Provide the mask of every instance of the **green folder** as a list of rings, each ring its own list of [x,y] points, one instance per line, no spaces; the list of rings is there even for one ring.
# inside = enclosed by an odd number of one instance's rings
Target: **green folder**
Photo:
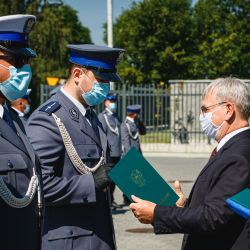
[[[231,201],[232,199],[235,203],[236,202],[241,205],[249,209],[250,209],[250,189],[245,189],[235,195],[231,197]]]
[[[110,177],[127,197],[132,201],[131,196],[132,194],[142,199],[150,201],[160,205],[171,206],[175,204],[179,197],[176,194],[172,189],[164,180],[145,158],[133,147],[112,169],[109,174]]]
[[[247,219],[250,219],[250,189],[247,188],[245,189],[231,197],[226,200],[227,203],[232,210],[242,216]]]

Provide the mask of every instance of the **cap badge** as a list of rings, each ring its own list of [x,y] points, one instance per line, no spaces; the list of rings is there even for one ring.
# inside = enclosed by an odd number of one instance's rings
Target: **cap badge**
[[[27,20],[24,26],[24,28],[23,32],[26,34],[30,33],[35,23],[35,20],[31,18]]]

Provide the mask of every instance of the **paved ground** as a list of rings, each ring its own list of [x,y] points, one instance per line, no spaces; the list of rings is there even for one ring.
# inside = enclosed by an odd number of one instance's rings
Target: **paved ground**
[[[182,234],[164,235],[156,235],[154,234],[150,225],[144,225],[139,223],[128,209],[121,210],[118,210],[114,212],[113,216],[116,233],[117,246],[118,250],[153,250],[151,249],[160,250],[178,250],[181,248]],[[207,160],[207,158],[174,157],[155,157],[147,156],[147,160],[153,165],[163,178],[172,184],[172,181],[178,179],[182,182],[183,191],[188,195],[195,179]],[[115,190],[115,198],[118,203],[122,203],[122,194],[118,188]],[[133,232],[138,231],[140,232]]]

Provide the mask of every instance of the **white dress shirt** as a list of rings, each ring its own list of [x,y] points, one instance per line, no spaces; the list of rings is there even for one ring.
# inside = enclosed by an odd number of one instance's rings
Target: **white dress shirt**
[[[61,90],[62,93],[73,102],[73,103],[79,110],[82,115],[85,116],[86,112],[86,109],[82,103],[81,103],[68,93],[64,90],[63,85],[60,90]]]
[[[4,109],[2,105],[0,103],[0,118],[3,118]]]
[[[128,116],[127,115],[126,119],[134,123],[135,123],[134,119]]]
[[[12,106],[11,108],[17,112],[19,117],[24,117],[24,113],[20,111],[19,110]]]
[[[114,113],[107,107],[105,108],[107,112],[111,115]]]
[[[60,89],[63,94],[77,107],[82,115],[85,116],[86,112],[86,109],[82,103],[81,103],[76,99],[64,90],[64,89],[62,85],[61,89]],[[90,125],[91,126],[92,126],[88,118],[87,120]]]
[[[227,141],[228,141],[233,137],[241,132],[245,131],[246,130],[250,129],[250,127],[246,127],[238,129],[234,131],[233,131],[222,138],[218,144],[216,149],[217,151],[217,152],[224,146]]]

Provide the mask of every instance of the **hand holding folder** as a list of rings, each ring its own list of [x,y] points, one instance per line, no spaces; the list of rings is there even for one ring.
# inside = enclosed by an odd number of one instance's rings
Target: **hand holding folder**
[[[141,199],[150,201],[156,204],[168,206],[174,206],[179,197],[151,165],[135,148],[131,148],[129,152],[113,167],[109,174],[110,177],[127,197],[132,201],[131,195],[134,195],[141,198]]]

